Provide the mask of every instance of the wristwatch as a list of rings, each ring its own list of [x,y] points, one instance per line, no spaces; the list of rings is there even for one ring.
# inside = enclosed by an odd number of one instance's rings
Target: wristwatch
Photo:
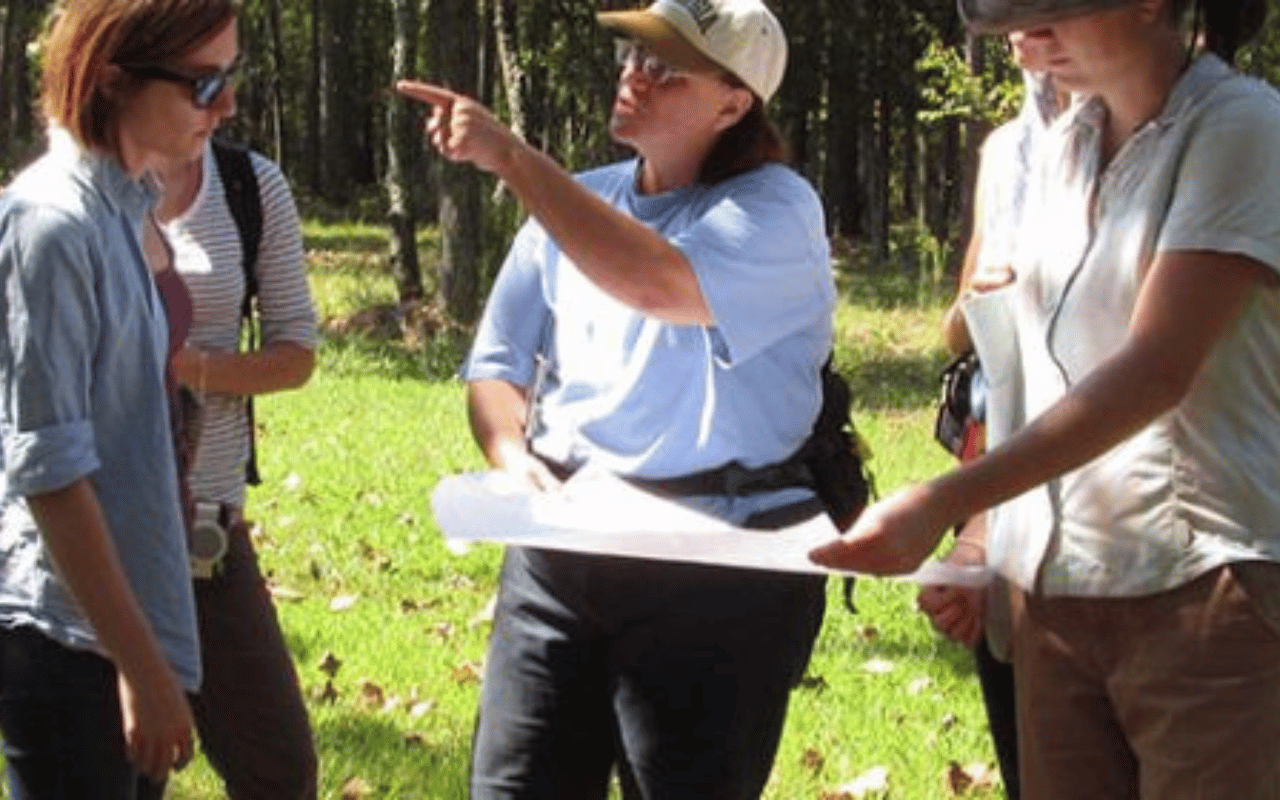
[[[228,539],[226,530],[220,520],[221,504],[206,502],[197,502],[194,521],[189,531],[188,544],[190,567],[193,578],[211,578],[226,552]]]

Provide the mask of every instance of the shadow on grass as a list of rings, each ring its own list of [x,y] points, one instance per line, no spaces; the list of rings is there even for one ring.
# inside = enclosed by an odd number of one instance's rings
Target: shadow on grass
[[[862,360],[851,354],[847,361],[837,353],[837,367],[850,383],[855,408],[868,411],[911,410],[932,406],[937,400],[940,385],[939,378],[945,362],[943,355],[879,355]]]
[[[379,229],[363,228],[352,230],[336,227],[309,231],[304,235],[304,249],[309,250],[337,251],[367,254],[379,254],[387,251],[388,243],[386,232]]]
[[[322,768],[325,797],[364,796],[421,800],[427,798],[457,798],[466,796],[469,741],[440,741],[428,733],[410,735],[371,712],[349,712],[313,720]],[[360,774],[349,774],[352,765],[359,765]],[[347,785],[358,780],[363,788]],[[423,717],[424,727],[429,727],[428,717]]]
[[[943,638],[921,640],[907,635],[898,636],[891,633],[884,633],[869,641],[856,638],[841,643],[838,633],[826,633],[825,652],[824,659],[842,670],[857,670],[864,663],[871,660],[885,660],[895,664],[917,664],[928,663],[937,664],[953,675],[960,679],[976,678],[976,668],[973,655],[968,649]],[[825,624],[832,624],[829,618]],[[831,676],[824,676],[827,681]]]
[[[353,225],[349,226],[307,226],[303,238],[304,249],[308,251],[326,251],[365,256],[386,256],[389,246],[389,232],[383,227],[367,225]],[[428,252],[438,245],[438,235],[433,227],[419,230],[416,238],[420,251]],[[390,272],[389,263],[385,269]]]
[[[408,346],[401,341],[360,334],[338,334],[323,331],[318,352],[319,368],[330,374],[348,377],[360,376],[404,380],[446,381],[455,377],[462,363],[467,343],[447,336],[435,337],[414,347]]]
[[[914,308],[949,303],[955,289],[949,284],[941,286],[915,276],[855,273],[837,271],[837,287],[844,301],[857,306],[878,309]]]

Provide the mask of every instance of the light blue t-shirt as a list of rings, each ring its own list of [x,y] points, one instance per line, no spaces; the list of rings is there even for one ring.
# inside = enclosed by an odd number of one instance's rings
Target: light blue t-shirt
[[[85,476],[91,480],[124,571],[161,648],[185,689],[196,691],[200,680],[198,637],[164,383],[168,331],[163,309],[140,249],[142,222],[155,197],[144,185],[126,175],[113,160],[82,151],[65,132],[55,131],[50,151],[21,174],[0,197],[0,349],[0,626],[30,625],[68,647],[105,653],[66,584],[59,576],[31,516],[25,497],[62,488]]]
[[[835,293],[821,202],[811,186],[794,171],[774,163],[711,187],[695,185],[658,195],[642,195],[635,190],[639,162],[631,160],[584,173],[578,179],[605,200],[667,237],[689,259],[716,324],[709,326],[667,323],[631,308],[597,287],[570,262],[535,219],[520,230],[492,291],[463,376],[468,379],[499,379],[540,389],[531,446],[543,456],[572,467],[588,464],[622,475],[646,478],[675,477],[714,468],[734,460],[751,468],[784,460],[806,440],[821,404],[820,367],[830,352]],[[807,494],[790,491],[719,504],[718,512],[730,518]],[[545,378],[536,382],[538,354],[546,358]]]

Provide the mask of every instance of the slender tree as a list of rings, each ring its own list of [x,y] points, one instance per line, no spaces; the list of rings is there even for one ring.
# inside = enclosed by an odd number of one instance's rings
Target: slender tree
[[[399,300],[403,302],[423,297],[423,287],[415,236],[416,219],[410,175],[416,152],[420,149],[414,127],[415,113],[406,100],[393,98],[387,102],[387,165],[386,186],[389,206],[388,219],[390,230],[389,253],[394,272]],[[392,0],[394,29],[393,70],[396,79],[414,77],[417,59],[416,45],[418,0]]]
[[[456,165],[439,158],[432,158],[438,177],[438,221],[440,233],[440,287],[447,311],[453,319],[468,324],[478,317],[480,301],[480,276],[482,272],[483,232],[480,174],[468,165]],[[433,73],[439,81],[452,88],[473,95],[477,95],[478,58],[477,47],[459,47],[459,42],[476,42],[479,38],[478,0],[435,1],[430,4],[430,21]]]

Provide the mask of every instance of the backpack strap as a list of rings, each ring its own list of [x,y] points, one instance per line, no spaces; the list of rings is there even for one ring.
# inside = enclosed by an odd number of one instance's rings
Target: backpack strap
[[[218,171],[222,181],[227,205],[238,231],[243,253],[242,266],[244,281],[244,294],[241,307],[241,324],[248,327],[248,346],[250,350],[256,349],[258,342],[255,307],[258,291],[257,260],[262,236],[263,218],[260,190],[249,152],[246,148],[220,139],[212,139],[212,148]],[[246,465],[246,483],[257,486],[261,482],[256,459],[256,436],[252,395],[245,398],[249,440],[249,456]]]

